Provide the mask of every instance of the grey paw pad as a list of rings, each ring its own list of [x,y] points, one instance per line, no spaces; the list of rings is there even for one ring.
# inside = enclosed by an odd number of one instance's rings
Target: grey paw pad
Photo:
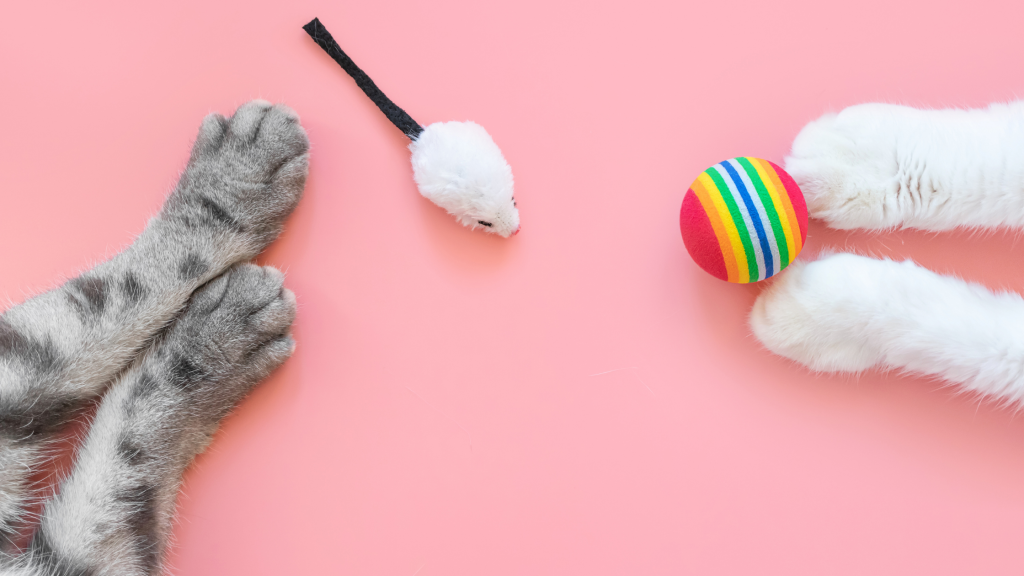
[[[276,269],[241,263],[209,283],[195,294],[192,302],[170,334],[177,352],[170,369],[178,379],[191,382],[209,375],[249,371],[246,366],[257,352],[265,348],[276,351],[274,347],[266,348],[287,337],[296,312],[296,301],[293,293],[283,287],[284,275]],[[290,349],[293,344],[289,343],[285,348]]]

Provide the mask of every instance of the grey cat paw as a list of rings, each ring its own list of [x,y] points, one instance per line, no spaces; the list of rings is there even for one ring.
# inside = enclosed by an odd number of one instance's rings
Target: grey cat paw
[[[308,172],[308,139],[296,113],[288,107],[258,100],[242,105],[230,119],[218,114],[208,115],[202,123],[187,166],[176,189],[167,202],[161,216],[182,225],[186,234],[192,232],[222,240],[228,237],[233,261],[249,259],[260,251],[280,233],[284,221],[300,200]]]
[[[296,301],[293,293],[283,287],[284,275],[276,269],[248,264],[238,264],[197,291],[187,308],[168,333],[162,354],[163,380],[184,391],[190,399],[196,413],[214,424],[237,404],[252,388],[291,355],[295,346],[289,332],[296,313]]]

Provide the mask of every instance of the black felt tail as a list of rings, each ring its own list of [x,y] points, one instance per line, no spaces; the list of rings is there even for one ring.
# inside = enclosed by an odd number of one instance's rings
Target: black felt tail
[[[324,50],[351,76],[363,91],[378,107],[392,123],[406,134],[411,140],[416,140],[423,131],[423,127],[414,120],[402,109],[393,103],[375,84],[366,73],[362,71],[340,47],[318,18],[314,18],[311,22],[302,27],[320,47]]]

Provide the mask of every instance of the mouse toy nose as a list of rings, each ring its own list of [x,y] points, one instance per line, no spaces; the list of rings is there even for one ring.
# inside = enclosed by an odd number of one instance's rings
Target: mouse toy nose
[[[515,236],[516,235],[520,232],[521,228],[521,224],[511,235],[511,236]]]

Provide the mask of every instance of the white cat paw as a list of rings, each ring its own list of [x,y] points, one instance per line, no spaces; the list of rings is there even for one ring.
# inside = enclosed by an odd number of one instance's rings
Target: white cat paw
[[[827,372],[858,372],[869,368],[883,359],[877,340],[871,337],[870,315],[864,315],[863,302],[875,298],[877,290],[870,280],[876,275],[869,269],[882,262],[849,254],[837,254],[809,263],[795,262],[783,273],[756,300],[749,319],[753,333],[768,350],[802,364],[813,370]]]
[[[810,216],[823,220],[831,227],[842,229],[860,228],[881,229],[897,226],[902,220],[898,199],[897,135],[900,125],[897,117],[906,113],[903,107],[880,104],[866,104],[847,108],[838,114],[827,114],[804,127],[795,140],[785,168],[799,185],[806,198]]]

